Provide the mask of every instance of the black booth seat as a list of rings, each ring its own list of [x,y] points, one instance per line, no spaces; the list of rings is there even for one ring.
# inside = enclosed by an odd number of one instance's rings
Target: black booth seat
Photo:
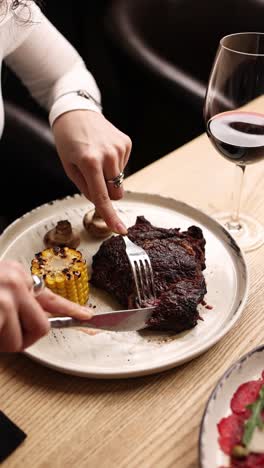
[[[157,157],[179,146],[204,131],[203,114],[203,106],[207,83],[214,58],[221,37],[232,33],[244,31],[264,31],[264,0],[112,0],[105,16],[105,26],[110,42],[126,61],[126,66],[123,71],[123,81],[127,81],[127,101],[132,123],[134,118],[134,130],[136,145],[138,145],[138,166],[142,166]]]
[[[41,204],[75,193],[78,191],[65,174],[56,151],[52,133],[48,123],[28,111],[9,102],[5,101],[5,123],[4,132],[0,142],[1,167],[0,178],[0,195],[1,199],[0,212],[0,230],[19,216]]]

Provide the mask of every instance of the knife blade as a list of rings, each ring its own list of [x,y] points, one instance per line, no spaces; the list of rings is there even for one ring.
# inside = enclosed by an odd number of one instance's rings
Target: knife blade
[[[69,317],[54,317],[48,318],[52,329],[59,328],[66,328],[77,327],[97,329],[118,332],[142,330],[148,326],[148,321],[156,308],[155,306],[151,307],[111,311],[94,315],[91,319],[83,321],[84,320],[79,320]]]

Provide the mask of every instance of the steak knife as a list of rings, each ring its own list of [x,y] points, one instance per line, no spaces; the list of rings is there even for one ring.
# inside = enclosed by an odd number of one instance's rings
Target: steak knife
[[[88,320],[79,320],[69,317],[54,317],[48,318],[52,329],[59,328],[59,329],[76,327],[81,328],[87,328],[96,329],[119,332],[132,331],[138,331],[148,327],[148,322],[156,308],[155,306],[151,307],[132,309],[104,312],[106,313],[99,313],[95,315]]]

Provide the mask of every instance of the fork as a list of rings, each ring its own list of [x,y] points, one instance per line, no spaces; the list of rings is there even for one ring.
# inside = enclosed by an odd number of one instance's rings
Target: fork
[[[153,271],[149,256],[144,249],[132,242],[127,236],[122,236],[126,247],[126,252],[132,271],[136,288],[137,296],[137,300],[139,307],[144,307],[145,301],[152,300],[156,298],[154,279]]]

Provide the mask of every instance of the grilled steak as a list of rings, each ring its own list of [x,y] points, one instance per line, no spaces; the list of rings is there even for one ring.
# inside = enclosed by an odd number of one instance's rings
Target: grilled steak
[[[135,243],[141,246],[149,255],[154,272],[154,279],[157,296],[155,303],[157,307],[149,322],[149,326],[153,329],[164,330],[170,330],[178,332],[194,327],[197,323],[199,316],[197,309],[198,304],[201,303],[206,293],[206,283],[202,272],[205,268],[205,240],[201,229],[195,226],[189,227],[187,231],[181,233],[179,228],[169,229],[154,226],[142,216],[139,216],[133,226],[128,229],[128,237]],[[109,292],[126,308],[134,307],[136,294],[131,270],[125,250],[125,246],[122,236],[113,236],[102,243],[98,251],[93,258],[91,283],[96,286]]]

